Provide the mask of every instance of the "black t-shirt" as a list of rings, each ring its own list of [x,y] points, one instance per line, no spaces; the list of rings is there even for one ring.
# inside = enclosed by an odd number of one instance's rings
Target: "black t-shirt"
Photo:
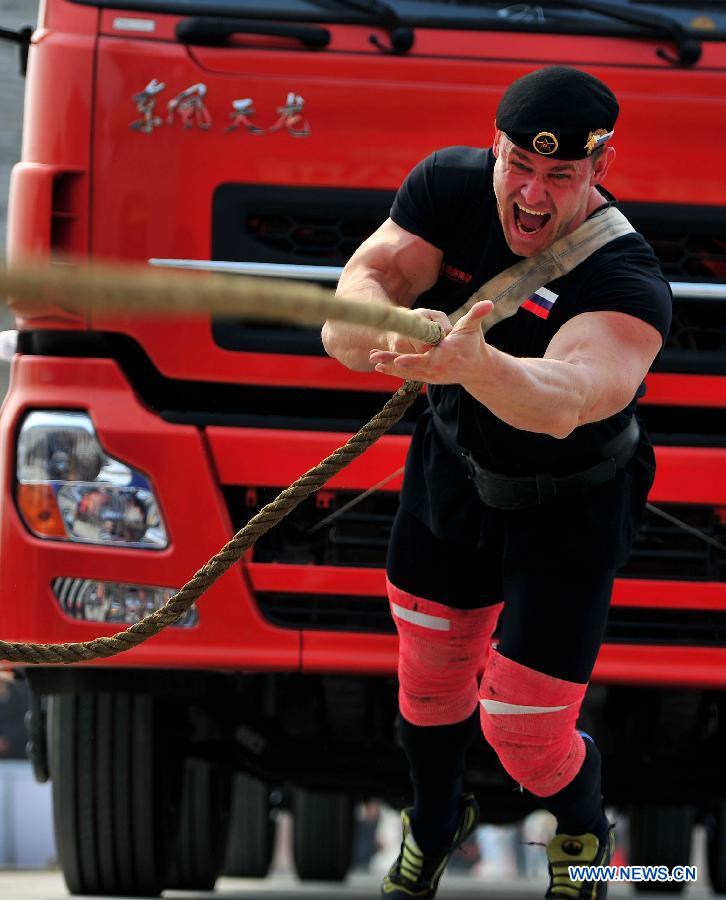
[[[416,305],[450,313],[459,308],[483,283],[521,259],[508,248],[498,215],[492,180],[494,158],[491,150],[453,146],[433,153],[412,170],[397,194],[390,216],[396,224],[441,249],[444,255],[438,283],[419,297]],[[531,296],[513,316],[494,325],[487,333],[487,342],[512,356],[542,358],[554,334],[566,321],[583,312],[613,310],[635,316],[654,326],[665,339],[670,325],[672,296],[653,252],[642,236],[634,232],[610,242],[566,275],[552,281]],[[605,420],[581,426],[564,440],[515,428],[502,421],[458,385],[429,386],[429,401],[453,438],[473,454],[485,468],[509,474],[563,473],[586,467],[596,461],[604,444],[628,424],[643,386],[625,410]],[[437,533],[456,534],[456,521],[471,522],[481,504],[461,468],[434,433],[429,412],[420,418],[412,440],[401,502]],[[603,203],[613,199],[603,191]]]

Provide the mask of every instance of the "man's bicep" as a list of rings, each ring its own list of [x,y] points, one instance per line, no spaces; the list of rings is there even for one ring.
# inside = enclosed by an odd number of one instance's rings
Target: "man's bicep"
[[[662,346],[662,336],[656,328],[643,320],[629,314],[612,311],[585,312],[567,321],[554,336],[545,353],[545,358],[558,360],[580,367],[589,390],[587,421],[594,421],[614,414],[629,404],[646,375]]]
[[[357,249],[346,266],[339,284],[339,293],[345,294],[346,285],[353,286],[362,279],[373,278],[379,283],[396,304],[411,307],[419,295],[434,285],[438,278],[443,257],[442,251],[422,238],[407,231],[388,219]]]

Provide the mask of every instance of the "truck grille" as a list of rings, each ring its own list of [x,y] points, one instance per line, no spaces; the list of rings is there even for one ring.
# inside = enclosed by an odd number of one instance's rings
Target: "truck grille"
[[[379,596],[297,594],[269,592],[258,592],[256,598],[260,611],[270,623],[285,628],[384,634],[394,634],[395,628],[390,613],[387,599]]]
[[[361,242],[374,232],[387,217],[395,195],[394,191],[285,187],[282,201],[280,188],[261,185],[226,184],[217,189],[214,199],[213,255],[215,259],[344,265]],[[682,205],[623,203],[619,207],[653,247],[667,278],[678,281],[722,281],[726,276],[726,240],[723,235],[726,224],[726,210]]]
[[[726,550],[719,549],[647,508],[642,525],[635,542],[630,560],[620,573],[621,577],[668,579],[718,582],[726,579]],[[657,507],[705,535],[726,546],[726,509],[697,505],[675,504],[664,504]]]
[[[344,265],[357,247],[387,218],[394,196],[394,191],[284,186],[270,186],[255,184],[224,184],[217,187],[213,200],[212,258],[217,260]]]
[[[280,215],[267,213],[263,210],[249,212],[244,225],[249,240],[277,253],[283,253],[292,262],[314,262],[318,264],[344,265],[358,246],[377,229],[387,214],[386,210],[367,217],[319,216],[302,212]],[[665,276],[675,281],[723,280],[726,276],[726,239],[719,236],[694,232],[673,234],[663,233],[646,225],[639,229],[650,243],[660,262]]]
[[[386,598],[378,596],[297,594],[264,592],[256,594],[259,609],[270,623],[282,628],[381,634],[396,634]],[[605,643],[715,647],[726,646],[726,612],[716,611],[620,607],[614,606],[610,611],[605,634]]]
[[[248,215],[245,224],[248,233],[253,240],[267,247],[294,257],[300,262],[314,260],[328,260],[331,265],[342,264],[347,261],[360,244],[376,230],[381,221],[373,218],[336,217],[283,215],[266,215],[261,212]]]
[[[723,280],[726,276],[726,240],[722,237],[715,235],[692,233],[669,234],[660,232],[656,229],[650,228],[643,232],[657,255],[664,273],[670,280]]]
[[[726,329],[724,325],[726,318],[726,302],[717,300],[709,301],[679,299],[674,301],[672,324],[665,347],[663,361],[666,365],[658,367],[673,371],[694,372],[708,374],[726,374]]]
[[[391,526],[398,504],[398,494],[381,491],[365,499],[324,528],[313,530],[323,519],[357,495],[346,491],[325,491],[325,503],[319,503],[314,496],[306,500],[275,528],[259,539],[253,550],[253,561],[263,563],[303,564],[383,568]],[[726,551],[720,549],[647,509],[629,563],[619,572],[619,577],[644,579],[716,582],[726,580]],[[704,505],[664,504],[660,508],[716,541],[726,544],[726,509]],[[246,487],[225,487],[224,492],[234,528],[239,529],[265,504],[274,498],[276,491],[261,488],[251,492]],[[252,505],[247,505],[252,497],[256,498]]]
[[[329,265],[344,265],[355,250],[388,216],[394,191],[308,188],[286,186],[283,195],[279,186],[225,184],[214,192],[212,254],[215,260],[228,260]],[[726,208],[636,203],[622,203],[621,209],[651,244],[669,281],[723,281],[726,277]],[[726,375],[726,332],[722,326],[726,313],[726,302],[679,300],[674,303],[674,323],[660,365],[661,370]],[[269,352],[322,353],[316,333],[276,325],[264,334],[234,326],[228,321],[215,324],[215,340],[227,350]]]
[[[726,446],[726,421],[723,409],[715,407],[657,405],[648,405],[642,402],[638,407],[638,417],[644,424],[653,444],[664,446],[692,447],[703,446],[721,447]],[[726,355],[722,361],[726,363]]]
[[[726,646],[726,613],[721,611],[700,610],[620,608],[612,607],[609,616],[605,641],[612,643],[628,643],[710,647]]]

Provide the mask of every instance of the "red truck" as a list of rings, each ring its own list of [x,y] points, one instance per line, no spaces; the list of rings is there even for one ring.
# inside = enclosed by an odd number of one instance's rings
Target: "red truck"
[[[726,314],[726,4],[613,0],[513,5],[493,0],[127,0],[45,0],[30,41],[22,161],[12,170],[7,258],[141,262],[332,282],[355,248],[386,218],[395,190],[412,166],[438,146],[489,143],[497,100],[514,77],[551,62],[581,66],[606,81],[621,99],[616,165],[607,186],[655,249],[675,294],[674,325],[640,408],[657,448],[659,468],[646,520],[630,563],[619,574],[606,637],[581,722],[603,749],[607,800],[630,815],[630,861],[687,864],[693,824],[707,824],[710,879],[716,892],[726,894]],[[59,861],[73,894],[155,894],[168,887],[211,888],[220,872],[261,876],[268,870],[278,808],[292,810],[294,862],[301,878],[342,879],[350,866],[354,803],[374,796],[399,805],[407,795],[407,771],[396,737],[396,640],[385,597],[383,565],[407,441],[420,399],[404,421],[261,540],[178,625],[128,654],[78,667],[20,667],[32,689],[30,754],[39,779],[52,778]],[[67,310],[17,302],[11,384],[0,418],[0,637],[8,640],[64,643],[112,633],[158,607],[267,502],[372,416],[397,384],[376,373],[350,373],[323,353],[318,329],[258,322]],[[483,742],[470,759],[469,783],[490,822],[515,822],[532,810]]]

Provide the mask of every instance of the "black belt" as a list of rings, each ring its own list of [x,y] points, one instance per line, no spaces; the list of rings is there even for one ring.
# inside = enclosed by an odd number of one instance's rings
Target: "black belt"
[[[640,431],[637,421],[634,416],[627,427],[607,443],[602,450],[602,460],[589,467],[563,476],[555,476],[550,473],[540,473],[530,476],[511,476],[486,470],[473,458],[470,452],[462,448],[451,438],[437,413],[432,409],[434,425],[447,446],[467,469],[469,476],[475,483],[480,499],[487,505],[497,509],[514,510],[536,506],[556,499],[577,496],[587,490],[612,480],[632,457],[638,444]]]

